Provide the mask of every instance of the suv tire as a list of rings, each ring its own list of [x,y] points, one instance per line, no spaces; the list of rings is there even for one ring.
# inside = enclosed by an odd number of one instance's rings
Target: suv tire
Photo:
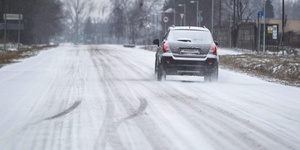
[[[207,82],[217,82],[218,80],[218,67],[215,69],[214,70],[210,75],[206,76],[204,76],[204,81]]]
[[[218,80],[218,68],[216,68],[210,76],[210,82],[217,82]]]
[[[157,81],[161,81],[162,79],[165,80],[166,78],[166,74],[164,70],[162,65],[158,64],[157,67],[158,65],[157,69],[158,67],[157,74]]]

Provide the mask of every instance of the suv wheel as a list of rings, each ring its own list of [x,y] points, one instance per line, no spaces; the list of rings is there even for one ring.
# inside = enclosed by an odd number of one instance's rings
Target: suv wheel
[[[206,82],[210,82],[210,76],[204,76],[204,81]]]
[[[217,82],[218,80],[218,66],[210,75],[206,76],[204,76],[204,81],[207,82]]]
[[[163,66],[158,64],[157,67],[158,65],[157,69],[158,67],[157,74],[157,81],[161,81],[163,78],[165,81],[166,77],[166,74],[163,68]]]
[[[155,61],[155,76],[156,76],[158,71],[156,70],[158,70],[157,65],[157,61]]]
[[[213,73],[210,75],[210,82],[217,82],[218,80],[218,69],[219,68],[215,69]]]

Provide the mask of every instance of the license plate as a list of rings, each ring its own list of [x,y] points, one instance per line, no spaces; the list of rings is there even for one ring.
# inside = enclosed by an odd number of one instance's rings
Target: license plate
[[[200,51],[197,49],[181,49],[181,53],[184,54],[200,54]]]

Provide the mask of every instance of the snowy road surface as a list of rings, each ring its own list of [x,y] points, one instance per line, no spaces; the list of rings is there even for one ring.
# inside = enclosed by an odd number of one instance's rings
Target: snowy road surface
[[[159,82],[154,79],[154,52],[137,49],[124,48],[120,46],[107,45],[97,46],[77,46],[65,45],[54,49],[43,51],[37,56],[24,60],[20,63],[8,65],[0,69],[0,150],[67,150],[120,149],[125,150],[172,149],[187,150],[198,149],[208,150],[213,149],[218,150],[222,149],[229,150],[237,149],[248,150],[256,149],[271,150],[300,149],[300,89],[296,88],[267,82],[241,74],[220,69],[219,83],[204,83],[203,78],[181,77],[167,77],[168,81]]]

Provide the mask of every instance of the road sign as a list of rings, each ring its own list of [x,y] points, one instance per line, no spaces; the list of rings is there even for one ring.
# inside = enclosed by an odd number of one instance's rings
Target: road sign
[[[272,39],[275,39],[276,41],[277,37],[277,25],[273,25],[273,32]]]
[[[7,31],[8,30],[20,30],[18,29],[23,30],[24,30],[24,24],[17,24],[11,23],[7,23],[6,26]],[[0,23],[0,30],[1,30],[5,29],[5,23]]]
[[[201,15],[202,11],[199,10],[197,13],[197,22],[202,22],[203,21],[203,17]]]
[[[3,19],[7,18],[5,19],[8,20],[19,20],[19,16],[21,21],[23,19],[23,15],[21,14],[3,14]]]
[[[169,18],[166,16],[163,17],[163,22],[166,23],[170,22],[169,21]]]
[[[200,16],[196,19],[200,22],[204,21],[203,20],[203,17],[201,16]]]
[[[264,15],[262,11],[259,11],[258,13],[260,18],[261,17]]]
[[[145,29],[149,29],[150,31],[151,27],[149,22],[145,27]]]
[[[267,32],[268,34],[272,34],[273,32],[273,26],[267,26]]]
[[[77,40],[82,41],[86,40],[86,35],[84,34],[82,35],[77,35]]]
[[[185,15],[184,13],[180,13],[180,17],[182,21],[183,20]]]

